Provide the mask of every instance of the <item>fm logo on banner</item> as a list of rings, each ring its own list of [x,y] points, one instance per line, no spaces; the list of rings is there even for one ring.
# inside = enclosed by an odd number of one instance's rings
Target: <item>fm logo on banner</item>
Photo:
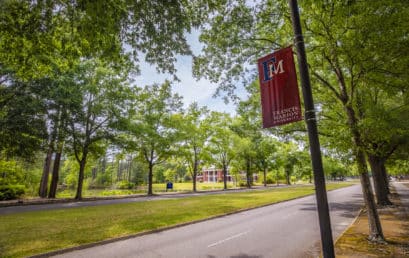
[[[261,99],[263,122],[263,127],[266,128],[302,120],[299,92],[298,87],[294,62],[292,49],[291,47],[287,47],[259,59],[258,64],[259,77],[261,93]]]

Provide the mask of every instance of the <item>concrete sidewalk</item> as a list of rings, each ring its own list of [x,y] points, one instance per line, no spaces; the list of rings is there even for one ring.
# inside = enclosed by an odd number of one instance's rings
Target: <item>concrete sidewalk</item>
[[[368,217],[366,212],[361,213],[352,225],[344,233],[337,241],[335,247],[337,257],[343,258],[346,257],[409,257],[409,181],[391,181],[391,187],[392,193],[389,197],[394,205],[378,207],[378,212],[382,227],[383,234],[386,242],[376,243],[368,241]]]

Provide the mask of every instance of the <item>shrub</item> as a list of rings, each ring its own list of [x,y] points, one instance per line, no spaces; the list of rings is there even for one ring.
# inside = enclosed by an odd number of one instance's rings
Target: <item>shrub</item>
[[[116,188],[119,189],[131,189],[135,187],[135,184],[125,180],[121,181],[116,183]]]
[[[275,180],[271,177],[267,177],[266,180],[266,184],[274,184],[275,182]]]
[[[239,184],[240,187],[247,187],[247,182],[243,181],[240,181]]]
[[[19,198],[19,197],[25,193],[25,187],[22,185],[0,185],[0,200],[10,200]]]

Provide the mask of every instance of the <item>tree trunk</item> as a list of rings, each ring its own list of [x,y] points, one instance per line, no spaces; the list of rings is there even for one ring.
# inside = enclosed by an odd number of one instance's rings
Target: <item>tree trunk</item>
[[[224,190],[227,190],[227,167],[224,163],[223,166],[223,178],[224,186]]]
[[[263,172],[264,180],[264,186],[266,187],[267,186],[266,177],[267,170],[265,167]]]
[[[153,166],[152,162],[149,162],[149,166],[148,181],[148,195],[153,195],[152,184],[153,186],[153,170],[154,164]]]
[[[290,176],[290,172],[288,168],[285,168],[286,183],[287,185],[291,185]]]
[[[386,170],[385,163],[385,161],[384,161],[381,166],[382,177],[384,181],[384,185],[385,183],[387,193],[390,194],[391,192],[390,193],[389,182],[389,176]]]
[[[117,175],[116,182],[120,181],[121,179],[121,163],[119,158],[117,164]]]
[[[105,155],[103,159],[102,158],[101,166],[101,170],[102,174],[105,174],[106,170],[107,162]]]
[[[131,158],[129,162],[129,171],[128,178],[128,182],[131,182],[132,176],[133,161],[133,157],[131,155]]]
[[[51,165],[51,161],[53,152],[52,153],[52,148],[50,147],[46,155],[44,162],[43,171],[40,183],[39,194],[39,195],[41,198],[45,198],[47,197],[48,185],[49,174]]]
[[[383,206],[392,205],[392,202],[389,200],[388,195],[388,184],[387,186],[386,181],[384,178],[385,174],[382,170],[384,167],[384,160],[381,158],[374,155],[368,155],[368,160],[372,171],[373,177],[374,186],[377,202],[377,204]]]
[[[252,183],[251,174],[251,163],[250,159],[247,159],[246,166],[246,171],[247,187],[250,188],[251,188]]]
[[[363,195],[365,203],[367,210],[368,221],[369,227],[369,235],[368,239],[371,241],[376,241],[383,242],[384,238],[380,221],[378,213],[376,207],[372,190],[369,178],[368,171],[366,163],[365,155],[362,149],[362,142],[360,133],[357,127],[358,123],[356,119],[355,112],[350,106],[344,105],[346,112],[348,116],[348,123],[353,137],[355,148],[354,153],[356,160],[360,176]]]
[[[82,194],[83,182],[85,173],[85,169],[87,157],[87,153],[86,150],[83,154],[83,156],[80,162],[80,166],[79,173],[77,190],[75,198],[77,200],[81,200],[82,198]]]
[[[197,192],[197,183],[195,177],[197,176],[197,172],[193,171],[193,177],[192,178],[193,182],[192,180],[193,184],[193,192]]]
[[[193,179],[192,177],[193,183],[193,192],[196,192],[197,190],[197,186],[196,181],[198,166],[198,162],[196,158],[196,154],[195,157],[193,168],[193,177],[192,175]]]
[[[97,169],[97,167],[93,167],[92,170],[91,177],[92,175],[92,180],[95,180],[97,176],[98,167]]]
[[[50,186],[50,190],[48,196],[48,198],[56,198],[56,193],[58,184],[59,176],[60,161],[61,161],[62,150],[60,148],[57,153],[55,155],[54,164],[52,174],[52,178]]]
[[[378,213],[376,207],[367,169],[365,157],[363,151],[358,150],[356,156],[357,156],[358,170],[360,174],[361,184],[366,207],[367,211],[369,227],[369,241],[384,241],[384,238],[380,221]]]

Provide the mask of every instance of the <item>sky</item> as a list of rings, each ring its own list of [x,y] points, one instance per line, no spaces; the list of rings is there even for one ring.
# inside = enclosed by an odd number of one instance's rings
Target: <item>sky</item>
[[[231,114],[235,114],[235,107],[233,103],[225,104],[221,97],[214,98],[212,97],[218,85],[211,83],[205,79],[197,80],[192,76],[192,57],[188,56],[178,56],[176,65],[177,71],[176,75],[181,81],[172,83],[174,92],[182,96],[185,107],[187,107],[191,102],[196,102],[201,106],[206,105],[210,110],[222,112],[227,112]],[[168,74],[160,74],[156,71],[155,66],[152,66],[144,62],[140,63],[141,74],[135,78],[136,85],[141,86],[150,85],[154,83],[162,83],[167,79],[172,81],[172,76]],[[201,52],[202,44],[198,41],[199,34],[198,30],[186,35],[187,40],[194,54],[197,55]]]

